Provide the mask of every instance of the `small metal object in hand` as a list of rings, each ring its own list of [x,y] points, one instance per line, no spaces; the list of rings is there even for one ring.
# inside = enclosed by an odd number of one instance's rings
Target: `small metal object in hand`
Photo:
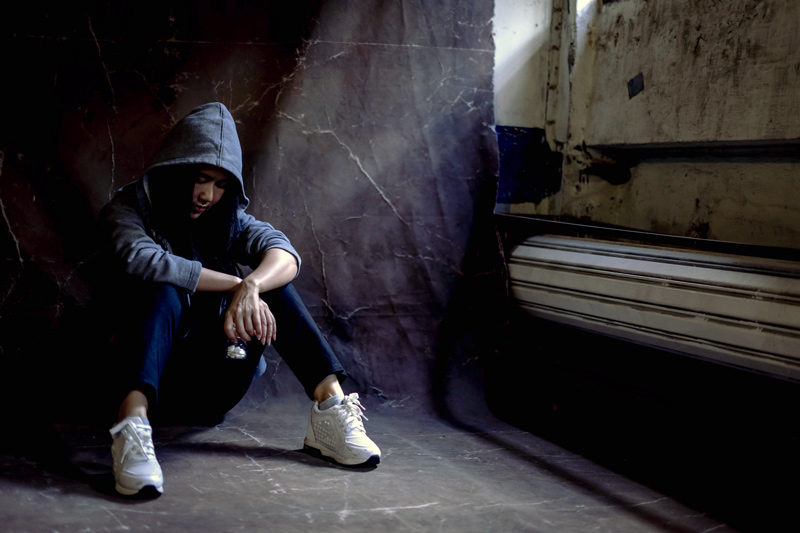
[[[241,338],[237,338],[236,342],[229,340],[227,342],[226,357],[229,359],[239,360],[247,358],[247,345]]]

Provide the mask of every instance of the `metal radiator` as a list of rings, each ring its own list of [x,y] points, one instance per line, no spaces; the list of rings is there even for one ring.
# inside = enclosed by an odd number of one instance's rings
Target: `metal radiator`
[[[536,236],[513,248],[509,262],[512,292],[518,303],[533,316],[648,345],[800,381],[800,265],[794,262],[613,242],[555,236]]]

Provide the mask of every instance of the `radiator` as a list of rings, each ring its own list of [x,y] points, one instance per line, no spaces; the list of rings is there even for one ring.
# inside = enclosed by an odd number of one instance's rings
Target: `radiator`
[[[650,346],[800,381],[800,264],[795,262],[632,244],[555,236],[535,236],[513,248],[509,261],[512,294],[520,306],[537,317]]]

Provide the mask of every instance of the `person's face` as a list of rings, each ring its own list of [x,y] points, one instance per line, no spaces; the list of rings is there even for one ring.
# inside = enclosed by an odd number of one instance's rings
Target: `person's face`
[[[222,197],[231,179],[228,173],[218,167],[208,166],[200,169],[194,179],[194,183],[190,216],[192,219],[196,219],[215,205]]]

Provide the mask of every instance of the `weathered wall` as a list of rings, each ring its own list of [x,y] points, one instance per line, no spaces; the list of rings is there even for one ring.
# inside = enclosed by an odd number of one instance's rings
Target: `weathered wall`
[[[800,87],[800,36],[796,28],[800,15],[800,4],[793,0],[739,0],[727,2],[697,2],[689,0],[658,2],[627,0],[589,6],[583,16],[592,18],[591,26],[577,36],[596,50],[589,81],[592,87],[587,104],[584,138],[588,144],[667,143],[746,141],[800,138],[800,103],[797,98]],[[631,99],[627,83],[640,73],[645,89]]]
[[[493,131],[491,3],[452,2],[314,2],[258,4],[236,3],[115,2],[81,7],[25,8],[3,19],[5,109],[0,140],[0,219],[4,272],[0,284],[0,347],[11,390],[22,403],[44,395],[39,380],[63,381],[77,365],[89,375],[70,384],[72,394],[88,394],[85,382],[100,379],[110,318],[97,310],[100,284],[95,222],[98,211],[118,187],[133,181],[170,125],[196,105],[217,99],[227,105],[236,119],[246,158],[245,174],[251,212],[286,232],[304,258],[304,269],[296,284],[353,376],[353,389],[394,400],[429,397],[448,373],[450,357],[467,357],[490,341],[475,325],[475,308],[491,309],[502,263],[490,218],[495,194],[496,151]],[[275,354],[269,354],[268,380],[255,392],[258,396],[300,390]]]
[[[519,198],[497,202],[497,212],[553,216],[682,236],[792,248],[799,248],[800,198],[793,192],[800,167],[798,161],[800,122],[800,37],[796,29],[800,5],[789,0],[742,0],[719,2],[613,0],[555,1],[551,49],[559,48],[559,58],[549,63],[547,78],[538,80],[551,90],[543,122],[529,125],[544,129],[551,148],[564,154],[560,187],[545,198]],[[569,84],[563,82],[565,58]],[[556,14],[565,17],[559,29]]]
[[[550,34],[553,0],[498,0],[495,4],[495,12],[493,28],[495,43],[494,87],[495,97],[495,118],[497,124],[527,127],[541,127],[545,121],[547,98],[547,85],[541,82],[548,76]]]

